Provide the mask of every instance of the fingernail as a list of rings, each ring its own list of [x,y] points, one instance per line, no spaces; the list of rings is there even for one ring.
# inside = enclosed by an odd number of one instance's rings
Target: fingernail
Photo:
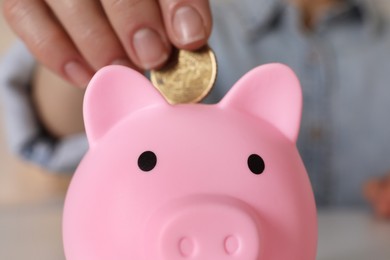
[[[156,67],[160,65],[165,62],[168,58],[168,52],[160,36],[157,32],[153,30],[148,28],[138,30],[133,37],[133,45],[137,56],[141,64],[144,69],[151,69]]]
[[[111,62],[112,65],[120,65],[128,67],[133,67],[133,66],[128,59],[124,58],[119,58],[121,59],[117,59]]]
[[[81,64],[75,61],[72,61],[67,63],[64,67],[64,69],[65,73],[71,81],[75,84],[80,87],[86,87],[92,76]]]
[[[173,18],[173,26],[176,36],[181,43],[185,45],[196,42],[205,38],[206,38],[206,33],[203,21],[200,15],[193,7],[187,6],[183,6],[178,9],[175,14]]]

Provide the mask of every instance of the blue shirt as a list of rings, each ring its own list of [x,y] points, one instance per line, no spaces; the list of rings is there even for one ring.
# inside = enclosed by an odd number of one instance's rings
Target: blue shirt
[[[217,0],[213,2],[214,29],[210,44],[216,52],[219,68],[218,82],[206,102],[217,102],[241,76],[254,67],[264,63],[279,62],[289,65],[297,74],[302,83],[304,102],[301,129],[298,146],[312,182],[318,205],[357,205],[363,202],[362,185],[368,178],[385,174],[390,168],[390,35],[388,22],[375,9],[368,1],[344,1],[341,6],[329,10],[310,32],[302,30],[299,11],[293,6],[280,1],[264,0]]]

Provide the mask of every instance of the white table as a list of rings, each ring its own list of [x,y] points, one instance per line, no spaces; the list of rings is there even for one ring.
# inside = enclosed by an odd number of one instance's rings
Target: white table
[[[64,260],[61,235],[61,219],[62,209],[61,202],[52,202],[54,204],[17,207],[0,207],[0,259],[5,260]]]
[[[319,243],[317,260],[390,260],[390,221],[387,222],[376,219],[368,212],[359,210],[333,209],[319,212]]]
[[[317,260],[390,260],[390,222],[385,222],[376,220],[367,212],[360,210],[333,209],[319,212],[319,244]],[[0,208],[0,259],[19,260],[31,259],[48,260],[64,260],[62,249],[61,232],[61,218],[62,206],[60,201],[54,202],[42,205],[19,207]]]

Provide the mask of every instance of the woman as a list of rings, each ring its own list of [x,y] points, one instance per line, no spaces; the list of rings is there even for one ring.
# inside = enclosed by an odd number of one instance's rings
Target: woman
[[[385,85],[390,79],[389,52],[390,40],[389,25],[369,1],[306,0],[286,1],[258,0],[216,0],[212,2],[214,29],[209,42],[216,52],[219,62],[219,75],[217,83],[205,102],[217,102],[240,76],[252,68],[264,63],[281,62],[293,68],[301,80],[304,98],[302,128],[298,145],[312,182],[318,205],[360,205],[364,202],[360,187],[370,178],[376,178],[390,170],[390,144],[388,136],[390,132],[390,122],[387,112],[390,108],[390,89]],[[160,67],[166,61],[173,45],[179,48],[196,49],[206,43],[211,30],[211,19],[208,1],[133,1],[75,1],[66,7],[62,1],[25,1],[7,0],[4,6],[5,14],[14,30],[19,34],[37,59],[71,83],[83,87],[97,68],[113,63],[126,65],[140,70]],[[87,148],[82,132],[81,105],[83,91],[77,91],[52,78],[46,69],[38,67],[33,77],[32,96],[28,90],[29,76],[19,87],[25,90],[18,100],[20,104],[33,103],[38,114],[32,116],[31,109],[24,107],[20,114],[27,115],[29,124],[22,127],[11,120],[7,123],[12,129],[13,145],[26,159],[34,161],[54,171],[72,171]],[[389,184],[384,181],[374,181],[367,187],[367,194],[379,215],[390,217],[389,193],[383,192]],[[30,57],[29,64],[33,67],[34,62],[24,47],[20,47],[26,57]],[[15,86],[9,86],[9,79],[6,93],[14,92]],[[7,64],[16,58],[11,54]]]

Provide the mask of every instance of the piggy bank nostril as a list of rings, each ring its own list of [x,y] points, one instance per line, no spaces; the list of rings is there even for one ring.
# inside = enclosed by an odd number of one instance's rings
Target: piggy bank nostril
[[[229,255],[233,255],[239,251],[240,246],[240,242],[237,236],[233,235],[230,235],[226,237],[224,241],[224,246],[225,252]]]
[[[184,237],[180,239],[178,244],[178,248],[181,255],[181,256],[186,257],[184,258],[190,257],[194,254],[195,250],[195,245],[194,240],[188,237]]]

